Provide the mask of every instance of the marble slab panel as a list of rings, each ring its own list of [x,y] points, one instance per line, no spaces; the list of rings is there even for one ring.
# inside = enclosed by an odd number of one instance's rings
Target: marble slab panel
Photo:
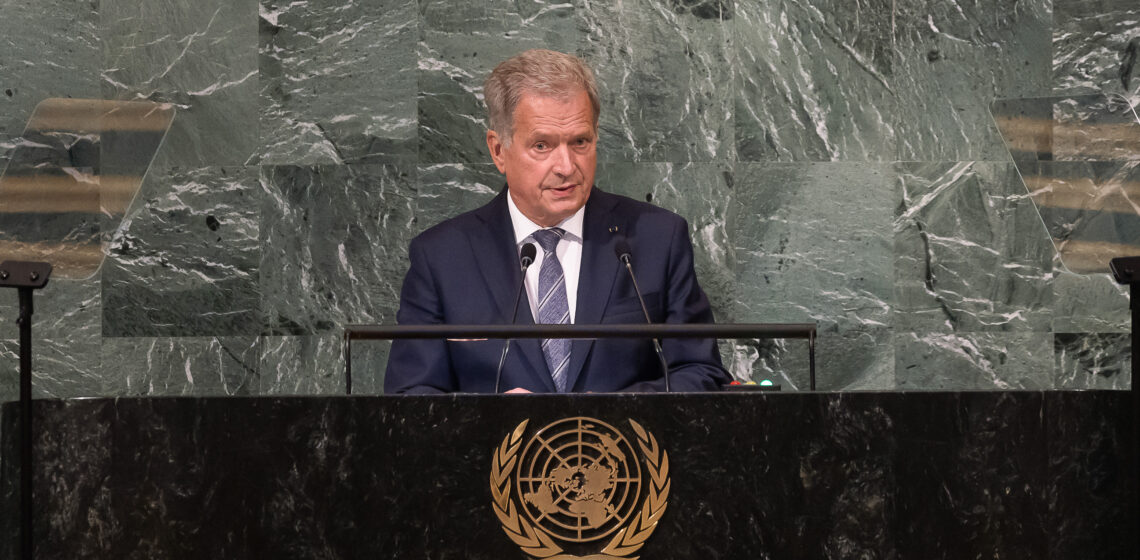
[[[897,165],[901,200],[895,219],[895,291],[898,302],[893,318],[896,329],[929,332],[963,332],[1001,330],[1049,331],[1052,317],[1053,246],[1036,209],[1026,193],[1013,163],[960,162],[956,163],[902,163]]]
[[[179,111],[158,158],[167,164],[193,167],[246,164],[256,157],[258,142],[258,117],[257,0],[206,0],[199,2],[184,2],[180,0],[102,0],[100,4],[100,36],[103,40],[102,92],[107,99],[143,99],[174,104]]]
[[[1047,430],[1044,435],[1050,458],[1049,481],[1041,488],[1049,503],[1043,523],[1055,529],[1049,540],[1049,558],[1129,558],[1137,555],[1137,539],[1133,531],[1137,521],[1136,502],[1138,471],[1136,447],[1137,435],[1134,430],[1120,428],[1131,424],[1126,416],[1107,411],[1122,402],[1119,391],[1060,391],[1046,394],[1043,416]],[[1129,502],[1115,502],[1120,495],[1132,496]]]
[[[734,202],[727,219],[729,236],[735,246],[736,301],[729,315],[735,322],[814,322],[820,330],[820,371],[827,369],[833,375],[820,378],[820,389],[832,389],[851,386],[867,388],[881,387],[893,364],[893,348],[884,337],[891,320],[893,264],[890,217],[895,201],[893,169],[889,164],[859,163],[743,163],[735,165]],[[806,372],[806,351],[787,369]],[[797,378],[796,386],[805,388],[804,377]]]
[[[394,322],[401,280],[408,264],[406,251],[415,208],[415,170],[408,165],[357,165],[349,166],[262,166],[260,293],[265,335],[340,333],[344,324]]]
[[[891,464],[894,514],[913,527],[938,527],[937,532],[896,527],[898,558],[925,558],[940,559],[1006,556],[1013,558],[1051,558],[1046,554],[1054,525],[1042,524],[1044,492],[1040,484],[1028,482],[1046,480],[1054,463],[1068,458],[1060,449],[1057,455],[1047,455],[1046,439],[1042,437],[1047,421],[1041,414],[1049,395],[999,392],[925,401],[905,395],[884,401],[884,408],[892,421],[893,443],[899,451]],[[928,407],[921,422],[909,421],[906,411],[921,401]],[[954,477],[944,476],[945,465],[953,465]]]
[[[32,382],[33,398],[66,398],[100,396],[103,381],[101,347],[102,341],[98,336],[74,337],[59,339],[38,337],[33,330]],[[18,339],[0,340],[0,402],[19,399],[19,348]]]
[[[66,398],[100,396],[105,394],[100,390],[105,377],[100,350],[103,341],[95,336],[87,336],[82,338],[72,337],[61,339],[35,339],[33,345],[33,398]],[[9,362],[18,372],[18,361]]]
[[[258,361],[261,348],[260,340],[255,336],[234,337],[129,337],[105,338],[102,344],[102,368],[98,396],[236,396],[257,394],[259,386]]]
[[[907,0],[897,4],[893,22],[898,63],[892,85],[899,92],[895,126],[898,144],[897,160],[906,161],[961,161],[986,160],[1007,161],[1009,157],[990,115],[989,106],[995,97],[1031,97],[1046,95],[1050,89],[1050,27],[1052,20],[1049,0],[977,2],[932,0]]]
[[[739,161],[888,161],[895,158],[896,96],[905,95],[892,85],[894,70],[893,35],[894,1],[878,0],[851,3],[843,0],[804,3],[790,0],[767,2],[739,2],[731,19],[735,97],[734,114],[737,157]]]
[[[895,332],[896,388],[900,390],[996,390],[1053,389],[1054,345],[1052,332],[983,332],[954,334]]]
[[[772,399],[783,399],[792,406],[781,413],[771,409],[751,417],[749,427],[770,435],[783,434],[795,440],[790,446],[748,445],[741,455],[754,458],[744,463],[757,470],[762,482],[748,492],[728,490],[742,497],[740,501],[756,518],[757,531],[767,544],[762,547],[725,547],[722,558],[778,557],[797,556],[799,551],[814,550],[807,555],[819,558],[895,558],[896,540],[890,531],[900,489],[895,483],[899,475],[893,465],[897,461],[898,449],[892,438],[882,436],[892,432],[897,420],[882,400],[868,407],[850,407],[851,399],[861,401],[863,396],[827,398],[810,405],[796,401],[810,396],[772,395]],[[798,508],[806,503],[829,519],[826,527],[817,524],[812,515]],[[734,521],[741,519],[738,514],[728,517]],[[725,541],[734,541],[730,532]],[[707,502],[715,510],[714,500]]]
[[[258,268],[262,250],[259,240],[259,213],[263,194],[257,187],[257,167],[209,167],[201,168],[159,168],[151,171],[135,204],[111,237],[110,252],[103,269],[103,336],[222,336],[259,334],[261,326]]]
[[[342,332],[315,335],[291,336],[265,336],[260,359],[260,381],[259,395],[345,395],[345,377]],[[382,386],[384,360],[381,364],[372,359],[354,365],[354,385],[362,386],[363,390],[353,392],[380,392],[375,389]],[[354,362],[361,356],[354,343]],[[364,354],[368,354],[367,344],[361,344]],[[374,380],[377,375],[381,379],[378,385]]]
[[[1064,333],[1089,332],[1087,333],[1131,332],[1131,319],[1129,303],[1129,288],[1115,282],[1110,274],[1094,274],[1082,275],[1069,272],[1058,266],[1055,280],[1053,284],[1054,296],[1053,332]]]
[[[836,323],[844,330],[861,326],[878,327],[888,325],[892,304],[891,212],[896,203],[891,165],[867,163],[743,163],[735,166],[735,202],[728,217],[729,236],[736,245],[736,275],[740,288],[737,318],[762,321],[817,322],[823,330]]]
[[[101,37],[99,33],[100,9],[98,1],[45,0],[41,2],[5,1],[0,9],[4,13],[0,20],[0,153],[6,152],[22,132],[36,105],[48,97],[100,98]]]
[[[893,425],[897,433],[896,446],[910,450],[895,457],[894,472],[899,474],[897,481],[897,514],[921,525],[938,518],[939,535],[902,527],[897,530],[899,558],[915,557],[945,559],[984,557],[1000,547],[1011,558],[1047,558],[1049,528],[1041,524],[1041,507],[1034,504],[1044,500],[1044,489],[1026,480],[1047,480],[1051,459],[1041,434],[1046,428],[1041,412],[1043,396],[1031,393],[988,393],[977,399],[966,397],[931,404],[927,422],[906,422],[901,412],[908,407],[901,401],[889,401],[886,407],[894,420],[903,420]],[[941,472],[945,464],[952,464],[962,478],[947,478]],[[929,492],[940,486],[942,492]]]
[[[1137,31],[1137,23],[1140,19],[1140,7],[1133,0],[1053,0],[1053,17],[1052,40],[1053,62],[1052,67],[1053,89],[1058,92],[1072,93],[1076,92],[1135,93],[1140,85],[1140,67],[1135,61],[1140,54],[1140,35]],[[1130,51],[1133,62],[1129,80],[1124,80],[1122,73]]]
[[[416,1],[375,0],[359,4],[264,1],[260,7],[260,59],[259,66],[261,147],[262,163],[289,164],[377,163],[413,158],[416,153],[416,41],[418,36]]]
[[[59,340],[98,340],[102,334],[102,302],[100,277],[96,276],[82,280],[52,278],[44,289],[35,291],[33,297],[33,337],[37,340],[43,338]],[[0,290],[0,339],[18,340],[19,327],[16,323],[19,311],[18,290]]]
[[[448,164],[422,165],[417,168],[417,186],[415,214],[411,228],[414,234],[418,234],[440,222],[481,206],[489,202],[502,190],[506,183],[505,178],[492,163],[478,163],[474,164]],[[405,257],[408,248],[403,247]]]
[[[599,157],[600,161],[683,162],[732,161],[735,156],[732,113],[734,104],[731,41],[732,33],[726,22],[734,17],[732,3],[723,1],[704,2],[637,0],[616,3],[580,0],[576,3],[580,25],[587,37],[579,53],[594,67],[603,105],[599,126]]]
[[[1131,388],[1132,357],[1131,352],[1131,339],[1128,333],[1056,333],[1054,339],[1055,363],[1055,387],[1059,389],[1111,389],[1126,390]]]
[[[391,341],[381,341],[362,340],[353,342],[351,359],[352,395],[383,395],[384,379],[391,345]],[[334,377],[338,372],[343,376],[343,371],[333,372]],[[344,388],[341,386],[334,386],[334,390]]]
[[[443,163],[481,163],[490,161],[485,142],[486,116],[482,94],[483,82],[494,67],[505,59],[530,48],[543,48],[575,53],[583,34],[575,17],[575,7],[568,3],[550,3],[539,0],[476,2],[454,2],[446,0],[424,0],[419,2],[418,87],[419,162],[424,164]]]

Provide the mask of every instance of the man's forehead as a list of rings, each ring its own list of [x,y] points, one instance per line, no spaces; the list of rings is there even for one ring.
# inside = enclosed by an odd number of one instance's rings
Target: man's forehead
[[[520,91],[520,100],[530,97],[540,97],[565,100],[574,98],[584,93],[588,93],[585,89],[573,84],[557,84],[547,87],[523,87]]]
[[[518,119],[521,113],[527,117],[531,126],[540,126],[544,125],[560,127],[571,126],[580,121],[584,123],[586,127],[593,129],[596,121],[592,105],[588,102],[582,107],[571,107],[571,104],[581,98],[586,92],[579,89],[575,94],[565,95],[525,94],[520,99],[514,109],[513,120],[519,125]]]
[[[524,91],[515,107],[515,113],[520,107],[529,102],[547,100],[559,103],[568,103],[574,101],[581,96],[587,94],[584,90],[579,89],[566,92],[546,92],[531,90]]]

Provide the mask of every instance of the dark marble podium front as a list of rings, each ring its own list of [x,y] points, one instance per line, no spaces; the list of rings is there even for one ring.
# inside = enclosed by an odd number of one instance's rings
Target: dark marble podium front
[[[36,402],[35,523],[38,558],[510,559],[527,557],[505,535],[492,507],[489,477],[494,449],[523,419],[533,428],[567,417],[585,416],[624,426],[632,418],[654,435],[670,458],[670,505],[655,532],[638,556],[645,559],[934,559],[938,558],[1081,559],[1134,558],[1136,474],[1128,392],[1082,392],[868,393],[804,393],[655,395],[94,399]],[[3,558],[17,557],[16,403],[3,404]]]

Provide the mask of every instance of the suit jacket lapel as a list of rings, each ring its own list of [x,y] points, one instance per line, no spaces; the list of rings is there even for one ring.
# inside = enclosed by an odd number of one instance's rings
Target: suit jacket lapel
[[[478,213],[484,227],[475,228],[468,233],[472,251],[485,284],[491,293],[498,316],[507,321],[513,304],[512,286],[516,286],[521,276],[518,269],[513,230],[505,200],[505,190],[490,203],[480,209]]]
[[[587,203],[583,223],[583,248],[579,279],[575,318],[575,324],[599,324],[609,300],[613,285],[619,271],[619,262],[614,254],[615,226],[622,232],[626,226],[617,222],[612,212],[616,200],[595,187]],[[574,340],[571,347],[571,355],[568,374],[568,387],[573,388],[593,346],[593,340]]]
[[[470,233],[471,246],[485,284],[491,293],[499,316],[506,322],[514,305],[515,291],[522,280],[521,272],[518,265],[517,245],[511,219],[506,200],[507,192],[505,187],[494,200],[480,209],[477,214],[486,227],[476,229]],[[539,381],[553,393],[556,389],[541,349],[541,342],[537,339],[516,339],[512,344],[512,354],[517,352],[529,375]],[[515,319],[517,324],[534,324],[529,302],[524,289]]]

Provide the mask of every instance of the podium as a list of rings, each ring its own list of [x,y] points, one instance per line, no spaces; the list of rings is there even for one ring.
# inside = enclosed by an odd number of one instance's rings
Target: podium
[[[1081,392],[773,393],[381,397],[137,398],[35,401],[36,558],[337,558],[520,559],[533,557],[511,536],[527,530],[547,533],[560,552],[530,548],[553,559],[597,555],[622,532],[648,537],[608,557],[653,559],[834,558],[1130,558],[1137,552],[1130,537],[1137,491],[1129,392]],[[16,557],[17,463],[18,403],[6,403],[2,411],[3,557]],[[601,537],[573,542],[575,517],[580,527],[598,525]],[[562,436],[584,427],[584,452]],[[592,465],[615,474],[601,481],[583,470]],[[545,486],[561,509],[542,502]],[[513,508],[516,533],[504,528]],[[547,476],[561,464],[563,479]],[[652,531],[640,519],[654,516]]]

